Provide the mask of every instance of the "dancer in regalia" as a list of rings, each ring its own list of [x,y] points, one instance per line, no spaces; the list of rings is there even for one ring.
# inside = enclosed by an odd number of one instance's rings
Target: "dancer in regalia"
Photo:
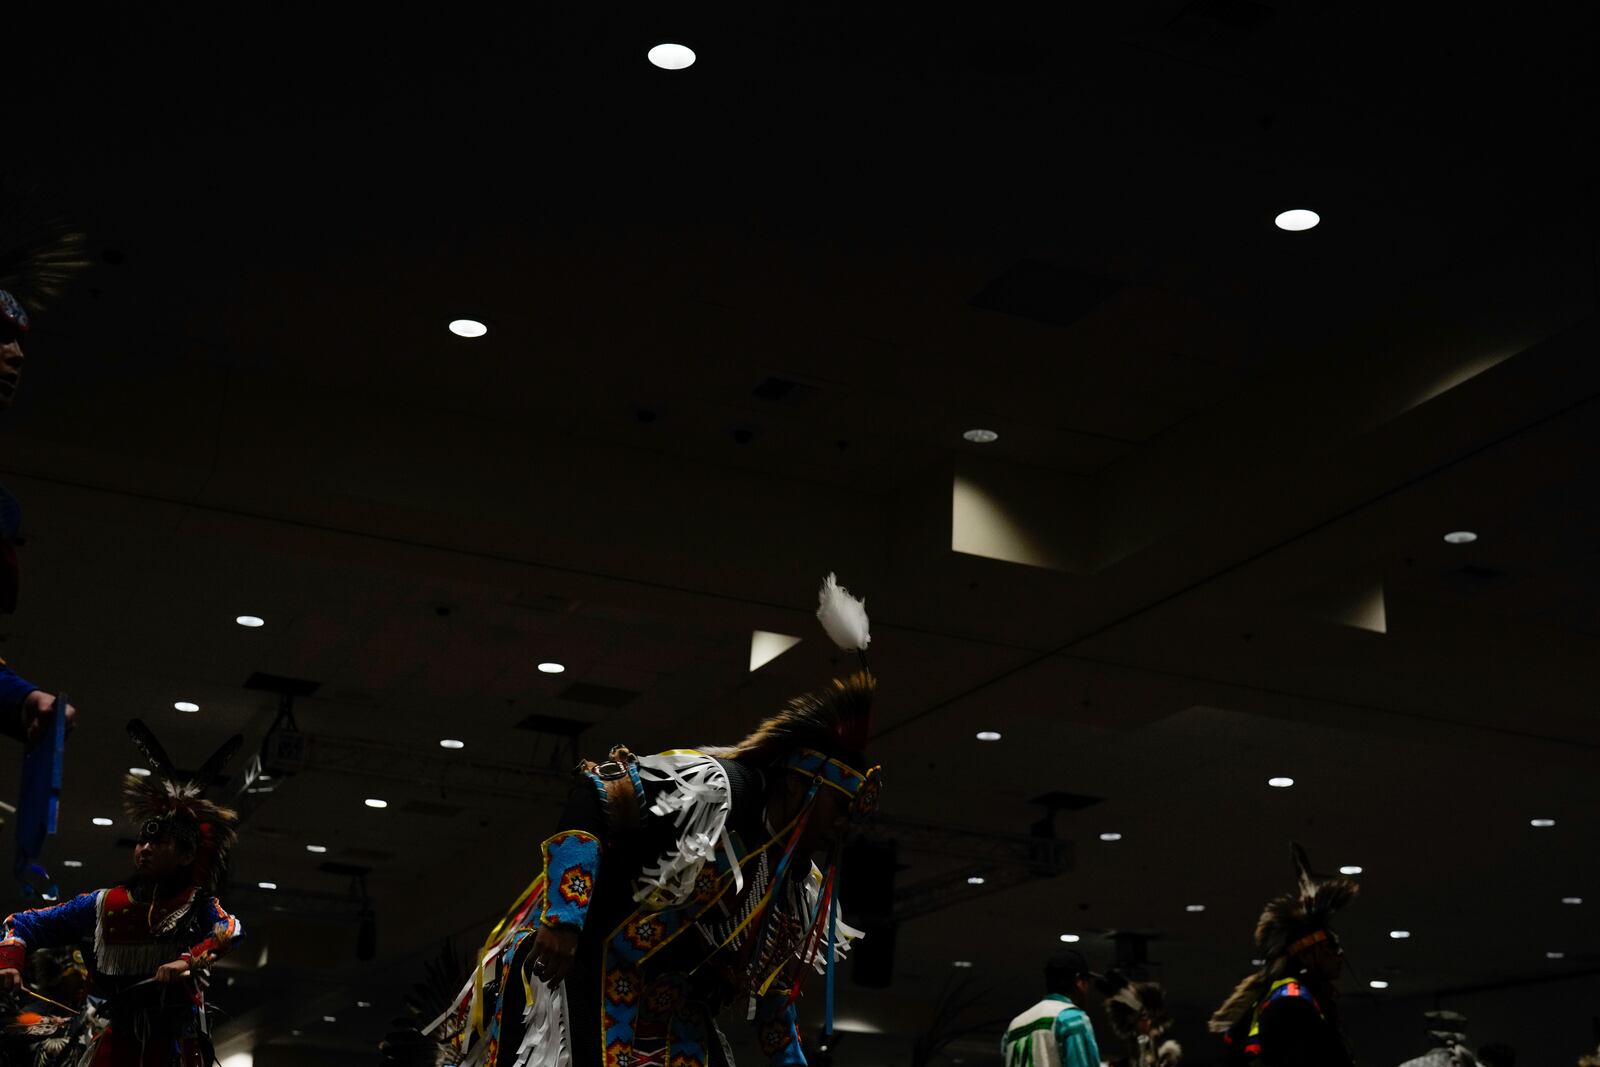
[[[1182,1047],[1168,1036],[1174,1024],[1165,1007],[1165,990],[1158,982],[1134,981],[1113,968],[1096,984],[1104,999],[1107,1016],[1112,1029],[1128,1046],[1131,1055],[1120,1061],[1130,1067],[1176,1067],[1182,1060]]]
[[[873,811],[880,786],[878,770],[863,754],[875,681],[864,669],[814,694],[797,697],[737,745],[636,756],[619,746],[601,763],[585,762],[554,834],[541,844],[541,873],[492,933],[468,986],[434,1031],[452,1046],[448,1060],[466,1067],[702,1067],[732,1063],[715,1017],[732,1007],[756,1027],[761,1048],[773,1064],[804,1064],[795,1006],[806,970],[825,973],[831,1013],[834,965],[857,933],[839,919],[838,859],[852,820]],[[823,587],[818,617],[841,648],[864,651],[869,639],[865,609],[830,577]]]
[[[1258,920],[1255,937],[1258,952],[1266,961],[1262,969],[1245,978],[1212,1018],[1209,1029],[1223,1035],[1227,1063],[1282,1067],[1350,1067],[1353,1059],[1339,1022],[1337,981],[1344,966],[1343,952],[1330,925],[1333,914],[1357,896],[1360,887],[1347,876],[1321,876],[1312,872],[1303,849],[1294,844],[1292,850],[1298,881],[1296,891],[1269,901]]]
[[[22,974],[28,955],[37,949],[93,944],[91,989],[106,1002],[102,1012],[108,1025],[83,1061],[84,1067],[209,1067],[213,1060],[205,998],[209,964],[239,941],[242,933],[238,920],[224,910],[214,894],[235,836],[236,815],[201,795],[243,740],[236,736],[191,776],[177,770],[149,730],[136,720],[128,728],[151,765],[150,776],[128,775],[124,789],[126,811],[137,830],[133,876],[119,885],[83,894],[57,906],[16,913],[6,918],[0,945],[0,990],[25,990]]]

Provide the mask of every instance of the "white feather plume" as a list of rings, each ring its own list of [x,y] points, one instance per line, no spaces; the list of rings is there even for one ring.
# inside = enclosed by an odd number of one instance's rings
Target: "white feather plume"
[[[817,616],[828,637],[845,651],[865,650],[870,642],[869,622],[864,599],[855,599],[845,588],[838,584],[834,573],[829,573],[820,589]]]

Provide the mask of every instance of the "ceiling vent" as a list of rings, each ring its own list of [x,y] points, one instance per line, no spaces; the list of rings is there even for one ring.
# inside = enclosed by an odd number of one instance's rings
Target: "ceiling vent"
[[[244,688],[267,691],[294,697],[309,697],[319,689],[322,683],[310,680],[293,678],[257,671],[249,675],[244,684]]]
[[[975,307],[1060,326],[1071,326],[1123,287],[1119,282],[1031,260],[1021,260],[992,281],[968,301]]]
[[[452,818],[458,815],[464,810],[462,806],[438,802],[411,800],[402,804],[399,810],[403,813],[421,815],[442,818]],[[351,849],[348,854],[355,855],[357,850]]]
[[[1190,0],[1164,28],[1163,36],[1173,42],[1214,49],[1225,49],[1245,42],[1275,14],[1273,9],[1255,0]]]
[[[637,691],[583,682],[576,682],[567,686],[556,695],[559,700],[600,706],[613,710],[623,708],[641,694]]]
[[[587,730],[592,724],[586,721],[539,714],[530,714],[517,723],[517,728],[534,732],[569,738],[576,738]]]

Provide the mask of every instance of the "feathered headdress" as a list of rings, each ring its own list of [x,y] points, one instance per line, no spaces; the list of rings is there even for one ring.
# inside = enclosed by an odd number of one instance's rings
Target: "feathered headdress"
[[[791,698],[786,707],[760,724],[751,734],[734,745],[704,750],[714,755],[761,764],[773,763],[800,749],[810,749],[841,761],[862,772],[869,769],[863,754],[871,731],[871,708],[876,679],[864,668],[832,683],[828,689]],[[821,586],[817,616],[827,634],[845,651],[864,652],[871,638],[864,602],[851,596],[830,573]]]
[[[45,206],[37,189],[20,188],[16,181],[0,179],[0,290],[10,290],[22,307],[36,313],[49,301],[59,296],[63,287],[73,276],[92,264],[85,252],[86,235]]]
[[[137,828],[140,841],[170,836],[194,850],[193,877],[195,885],[204,893],[213,889],[223,873],[229,853],[236,840],[237,813],[205,798],[203,793],[244,742],[241,735],[232,736],[191,775],[178,771],[153,733],[140,719],[128,722],[129,735],[145,757],[153,773],[147,776],[127,775],[124,784],[124,809]]]
[[[1257,949],[1266,962],[1263,969],[1245,978],[1209,1022],[1212,1032],[1225,1032],[1263,996],[1272,982],[1288,973],[1296,956],[1316,942],[1333,938],[1330,925],[1333,915],[1358,895],[1360,886],[1352,879],[1342,875],[1326,876],[1314,874],[1302,846],[1293,843],[1292,852],[1298,883],[1296,891],[1273,899],[1264,907],[1254,932]]]
[[[1138,1024],[1142,1018],[1149,1020],[1146,1035],[1154,1039],[1170,1030],[1172,1022],[1166,1011],[1164,989],[1159,983],[1144,981],[1133,981],[1115,969],[1109,971],[1098,985],[1105,999],[1105,1005],[1109,1021],[1114,1032],[1124,1039],[1136,1039],[1140,1033]]]

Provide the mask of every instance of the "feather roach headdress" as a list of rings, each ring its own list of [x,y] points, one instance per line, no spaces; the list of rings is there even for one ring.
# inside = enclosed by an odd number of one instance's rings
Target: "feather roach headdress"
[[[153,771],[149,776],[128,775],[124,783],[124,807],[142,842],[170,837],[194,851],[193,882],[203,893],[213,889],[225,869],[227,857],[236,839],[237,813],[205,798],[204,793],[244,741],[239,734],[229,739],[191,775],[177,769],[156,737],[141,720],[130,720],[126,729]]]
[[[62,289],[73,276],[92,265],[85,251],[86,235],[47,206],[38,188],[24,188],[16,180],[0,178],[0,290],[9,291],[21,307],[36,313],[49,301],[59,296]],[[24,313],[18,327],[26,331],[28,323]]]
[[[714,755],[768,765],[805,749],[813,750],[863,773],[870,769],[863,754],[871,729],[871,708],[876,679],[864,668],[832,683],[827,689],[790,699],[786,707],[760,724],[756,730],[736,744],[706,751]],[[863,652],[871,639],[864,601],[854,598],[829,573],[820,590],[817,616],[827,634],[845,651]]]
[[[1295,957],[1325,940],[1338,944],[1330,925],[1333,915],[1358,895],[1360,886],[1352,879],[1343,875],[1325,876],[1313,873],[1303,847],[1293,844],[1292,851],[1298,883],[1295,891],[1269,901],[1257,922],[1255,937],[1257,949],[1266,962],[1264,968],[1246,978],[1212,1018],[1209,1028],[1214,1032],[1225,1032],[1266,993],[1272,982],[1293,972]]]
[[[1133,981],[1118,971],[1110,969],[1098,986],[1104,997],[1108,1019],[1114,1032],[1124,1039],[1133,1040],[1139,1036],[1140,1019],[1148,1019],[1146,1035],[1154,1039],[1169,1031],[1173,1023],[1166,1012],[1164,988],[1158,983]]]

